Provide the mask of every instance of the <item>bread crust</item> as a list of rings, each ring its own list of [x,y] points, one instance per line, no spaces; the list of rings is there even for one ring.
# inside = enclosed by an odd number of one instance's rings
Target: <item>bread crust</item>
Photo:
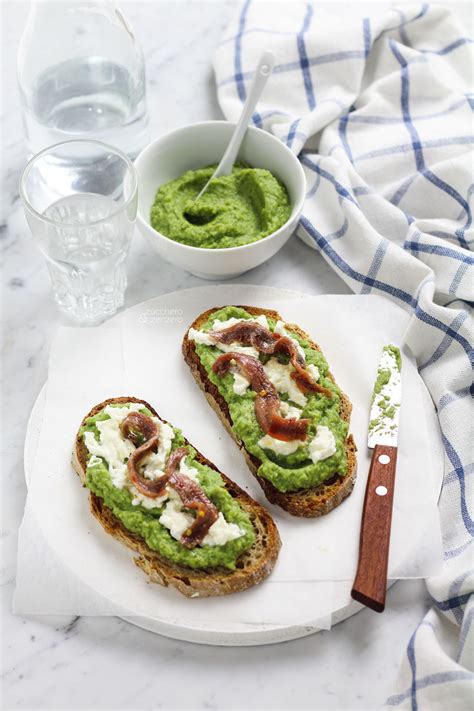
[[[295,516],[302,517],[318,517],[329,513],[351,494],[355,483],[357,469],[356,446],[351,433],[346,440],[346,451],[348,463],[347,474],[343,476],[335,475],[320,485],[296,492],[279,492],[270,481],[257,474],[262,461],[247,451],[243,443],[233,431],[230,413],[226,402],[216,387],[209,379],[196,351],[194,342],[188,338],[189,329],[183,338],[182,349],[183,355],[195,380],[204,393],[210,405],[242,452],[249,468],[258,481],[269,501]],[[275,320],[284,320],[277,311],[242,305],[238,306],[254,316],[262,315]],[[199,329],[201,328],[211,315],[224,307],[214,307],[199,315],[189,328]],[[352,406],[348,397],[341,392],[341,400],[340,417],[349,423]],[[306,339],[315,350],[322,350],[298,325],[285,323],[285,327]],[[328,377],[335,383],[333,375],[328,371]]]
[[[173,563],[149,548],[144,539],[130,532],[104,503],[101,498],[90,492],[89,497],[91,511],[107,533],[138,554],[134,559],[135,564],[144,571],[152,582],[176,588],[179,592],[188,597],[202,597],[223,595],[243,590],[260,583],[270,574],[276,561],[281,544],[277,528],[269,513],[201,454],[197,451],[196,460],[220,473],[229,492],[249,515],[253,523],[257,539],[252,547],[238,558],[236,570],[231,571],[223,567],[197,570]],[[76,437],[72,455],[72,465],[85,487],[87,451],[79,430]],[[95,406],[83,419],[81,427],[87,418],[95,415],[107,405],[134,402],[141,403],[155,415],[159,416],[150,404],[134,397],[110,398]]]

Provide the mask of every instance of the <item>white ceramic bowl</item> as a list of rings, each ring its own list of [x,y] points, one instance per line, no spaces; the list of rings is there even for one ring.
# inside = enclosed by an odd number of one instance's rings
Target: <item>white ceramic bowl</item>
[[[168,261],[200,277],[214,280],[234,277],[259,265],[274,255],[285,243],[295,229],[301,213],[306,191],[306,183],[303,170],[297,158],[281,141],[265,131],[252,127],[247,130],[238,158],[255,167],[266,168],[282,181],[287,188],[292,206],[291,217],[279,230],[256,242],[232,248],[216,249],[197,248],[176,242],[156,231],[150,224],[150,211],[158,188],[163,184],[180,176],[188,170],[201,168],[213,163],[218,163],[230,139],[234,126],[230,121],[209,121],[188,125],[177,129],[153,141],[140,153],[135,162],[139,184],[139,197],[137,221],[140,230],[159,255]]]

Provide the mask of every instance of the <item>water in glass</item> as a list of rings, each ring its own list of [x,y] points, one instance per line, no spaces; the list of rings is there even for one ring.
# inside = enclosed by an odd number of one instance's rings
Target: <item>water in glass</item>
[[[110,143],[124,149],[130,156],[135,156],[146,142],[148,134],[148,123],[146,110],[144,81],[135,81],[125,67],[98,56],[66,60],[51,67],[38,76],[33,87],[31,102],[23,102],[25,131],[30,155],[37,152],[40,148],[60,142],[68,138],[87,136],[103,137]]]

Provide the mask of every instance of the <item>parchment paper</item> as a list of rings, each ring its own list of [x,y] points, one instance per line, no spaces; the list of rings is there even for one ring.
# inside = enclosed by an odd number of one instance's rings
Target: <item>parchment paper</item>
[[[18,613],[133,614],[172,620],[194,619],[253,624],[295,624],[318,618],[321,627],[330,627],[330,613],[347,602],[356,567],[360,521],[370,454],[366,447],[369,403],[381,348],[387,342],[402,344],[407,315],[387,300],[371,296],[320,296],[288,301],[251,303],[277,309],[287,321],[295,321],[322,346],[337,380],[353,402],[352,430],[358,447],[359,475],[353,494],[330,515],[314,520],[297,519],[269,504],[248,471],[242,457],[195,384],[180,353],[181,339],[188,325],[199,313],[213,305],[235,302],[235,294],[225,300],[225,287],[173,294],[133,310],[99,328],[64,328],[59,331],[52,346],[45,409],[20,538],[15,609]],[[149,401],[165,419],[180,427],[193,445],[270,510],[277,523],[283,543],[279,559],[270,579],[257,588],[224,598],[186,600],[174,591],[148,584],[143,573],[130,563],[131,553],[106,534],[88,512],[87,496],[70,466],[71,447],[82,417],[99,401],[119,395],[132,395]],[[431,462],[436,432],[427,429],[423,402],[422,383],[408,352],[404,352],[400,435],[389,572],[391,578],[424,577],[435,573],[443,562],[434,471],[439,462]]]

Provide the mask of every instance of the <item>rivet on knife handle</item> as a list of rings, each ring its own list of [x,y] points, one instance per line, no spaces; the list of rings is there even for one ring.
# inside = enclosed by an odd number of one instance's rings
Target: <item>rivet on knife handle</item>
[[[385,605],[392,511],[397,453],[397,447],[378,444],[373,451],[365,497],[361,526],[358,567],[351,594],[354,599],[378,612],[383,612]]]

